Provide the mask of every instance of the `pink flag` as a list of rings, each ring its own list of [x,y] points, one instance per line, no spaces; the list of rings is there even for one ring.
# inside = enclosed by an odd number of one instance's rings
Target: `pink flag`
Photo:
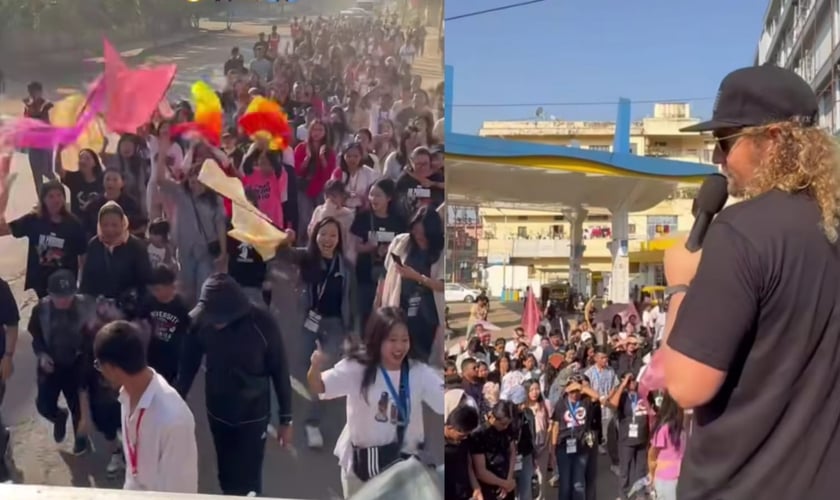
[[[528,287],[526,294],[523,313],[520,325],[529,339],[535,335],[541,319],[541,315],[533,291]]]
[[[175,76],[177,66],[173,64],[131,69],[125,64],[120,55],[110,42],[104,39],[105,80],[107,89],[107,108],[105,118],[107,127],[112,131],[118,133],[135,133],[139,127],[147,123],[158,109]]]
[[[103,109],[106,91],[104,81],[100,77],[92,87],[88,95],[84,109],[73,126],[55,126],[42,121],[28,118],[20,118],[14,119],[0,125],[0,143],[9,141],[17,148],[52,149],[63,146],[74,144],[89,125]]]

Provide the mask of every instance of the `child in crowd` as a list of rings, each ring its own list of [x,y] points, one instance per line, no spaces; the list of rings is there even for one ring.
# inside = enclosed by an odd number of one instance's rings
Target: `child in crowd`
[[[170,225],[168,221],[159,217],[153,221],[149,227],[149,237],[147,249],[151,265],[153,269],[160,266],[167,266],[177,273],[178,265],[175,253],[175,248],[169,238],[170,230]]]
[[[153,269],[149,284],[149,293],[140,307],[138,314],[138,319],[149,334],[148,351],[148,364],[172,385],[177,375],[182,344],[190,324],[189,310],[182,299],[178,294],[175,286],[176,276],[175,271],[167,266],[158,266]]]

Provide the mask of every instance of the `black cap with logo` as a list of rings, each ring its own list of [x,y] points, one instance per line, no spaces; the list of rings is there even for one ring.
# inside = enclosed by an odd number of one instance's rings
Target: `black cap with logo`
[[[66,297],[73,296],[77,291],[75,274],[70,271],[65,269],[59,269],[51,274],[48,279],[47,287],[47,291],[50,295],[58,297]]]
[[[818,99],[809,84],[793,71],[771,65],[763,65],[738,69],[728,74],[721,82],[715,103],[712,119],[680,130],[684,132],[697,132],[757,126],[786,121],[795,121],[807,127],[816,125],[818,116]]]

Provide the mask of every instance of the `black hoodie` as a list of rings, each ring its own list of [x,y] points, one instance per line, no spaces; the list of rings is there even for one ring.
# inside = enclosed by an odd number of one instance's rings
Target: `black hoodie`
[[[209,417],[219,422],[232,426],[268,420],[270,416],[270,388],[273,381],[279,408],[279,424],[290,424],[292,417],[292,393],[287,359],[281,333],[269,312],[253,305],[237,283],[228,275],[218,273],[210,276],[203,285],[198,305],[191,313],[193,324],[184,341],[182,359],[176,386],[183,398],[188,393],[204,355],[206,359],[205,399]]]

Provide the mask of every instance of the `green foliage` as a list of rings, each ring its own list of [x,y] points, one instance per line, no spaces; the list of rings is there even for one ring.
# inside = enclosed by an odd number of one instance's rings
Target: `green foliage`
[[[141,31],[158,24],[160,20],[175,21],[190,16],[193,5],[184,0],[0,0],[0,32],[32,32],[48,34],[60,33],[69,36],[79,36],[84,37],[91,32],[128,31]]]

